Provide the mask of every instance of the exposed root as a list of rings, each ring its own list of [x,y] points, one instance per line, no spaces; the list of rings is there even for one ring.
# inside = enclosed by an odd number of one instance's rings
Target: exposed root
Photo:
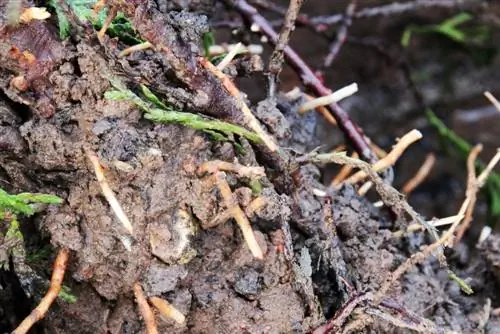
[[[115,196],[104,176],[103,169],[96,154],[88,150],[87,152],[87,156],[91,162],[94,168],[95,173],[103,194],[106,199],[107,200],[116,216],[130,235],[133,235],[133,229],[132,225]]]
[[[136,282],[133,287],[134,294],[141,314],[144,320],[146,326],[147,334],[158,334],[154,313],[153,312],[147,301],[142,288],[140,284]]]
[[[373,182],[371,181],[366,181],[358,190],[358,195],[360,196],[364,196],[370,190],[373,185]]]
[[[263,196],[260,196],[251,201],[250,204],[245,208],[245,212],[248,217],[252,217],[255,213],[256,211],[265,206],[268,201],[268,199],[267,198]]]
[[[487,99],[495,106],[498,111],[500,111],[500,103],[491,92],[487,91],[485,91],[484,94]]]
[[[322,154],[312,153],[309,154],[297,159],[298,163],[306,161],[318,163],[335,163],[345,165],[350,165],[359,169],[369,176],[370,180],[375,184],[377,192],[378,192],[384,204],[395,208],[397,212],[404,211],[413,219],[420,224],[426,227],[426,228],[436,240],[439,239],[435,227],[423,220],[418,213],[414,210],[397,190],[388,184],[384,183],[383,179],[373,170],[371,165],[364,161],[349,157],[342,152],[337,152],[333,153]],[[440,254],[442,258],[442,251]]]
[[[157,308],[161,315],[167,318],[172,319],[178,323],[179,324],[184,324],[185,322],[185,316],[178,310],[167,301],[161,298],[157,297],[152,297],[148,300]]]
[[[304,113],[307,111],[320,107],[324,107],[329,105],[340,101],[358,92],[358,84],[354,83],[339,89],[331,94],[310,100],[302,105],[299,110],[299,113]]]
[[[249,127],[258,134],[264,143],[272,152],[276,152],[279,148],[272,137],[266,133],[260,125],[258,121],[252,113],[250,109],[246,104],[241,97],[238,89],[230,79],[221,71],[208,60],[202,57],[199,57],[198,60],[203,67],[208,70],[218,78],[219,78],[226,89],[235,99]]]
[[[497,152],[493,158],[490,161],[487,166],[481,173],[478,177],[477,180],[481,188],[483,186],[487,179],[489,175],[500,160],[500,148],[497,148]]]
[[[381,300],[395,281],[399,280],[405,273],[416,265],[422,262],[434,252],[450,241],[457,227],[460,223],[463,216],[465,220],[469,207],[475,203],[475,198],[476,194],[479,189],[479,185],[475,176],[475,169],[474,162],[481,149],[481,145],[478,145],[470,152],[467,163],[468,167],[468,180],[467,184],[466,197],[456,217],[457,217],[450,228],[434,243],[426,247],[421,251],[413,255],[403,263],[393,272],[389,274],[386,280],[382,285],[378,292],[374,296],[374,300],[377,302]],[[469,217],[473,214],[470,210]]]
[[[466,230],[469,226],[471,222],[474,209],[477,198],[477,193],[479,189],[478,179],[476,178],[475,162],[483,147],[480,143],[471,149],[467,160],[468,178],[467,183],[466,198],[459,212],[459,215],[464,215],[463,219],[458,219],[450,226],[449,231],[452,235],[459,225],[462,220],[462,223],[459,228],[456,236],[455,240],[451,241],[450,244],[458,244]]]
[[[48,291],[39,304],[22,322],[11,334],[23,334],[28,332],[33,325],[44,317],[61,290],[64,276],[66,269],[69,256],[69,249],[64,248],[59,251],[54,263],[50,286]]]
[[[240,228],[243,234],[243,236],[248,246],[254,257],[258,259],[263,259],[263,252],[258,244],[250,224],[245,214],[238,204],[237,204],[232,192],[225,178],[225,172],[218,172],[214,174],[215,183],[219,189],[228,210],[236,221]]]
[[[32,21],[33,20],[43,20],[47,19],[51,16],[49,12],[47,12],[46,8],[42,7],[28,7],[30,8],[25,8],[22,12],[19,19],[20,22],[26,24]]]
[[[411,179],[406,182],[402,188],[402,193],[408,195],[426,179],[433,167],[435,163],[436,159],[435,155],[433,153],[429,153],[426,157],[425,161],[423,163],[415,175]]]
[[[245,50],[242,44],[243,43],[238,43],[235,47],[230,50],[229,52],[216,67],[217,67],[217,69],[221,71],[233,60],[235,56]]]
[[[146,41],[147,42],[140,43],[129,47],[121,51],[118,55],[119,58],[124,57],[138,51],[146,50],[152,48],[153,48],[153,46],[150,42]]]
[[[237,173],[240,177],[259,178],[265,176],[265,171],[263,167],[259,166],[245,166],[238,163],[232,163],[219,160],[213,160],[203,163],[198,169],[198,174],[202,174],[207,173],[212,174],[219,171],[224,171]]]
[[[382,171],[395,164],[398,159],[407,148],[409,146],[418,140],[422,138],[422,134],[418,130],[414,129],[402,137],[388,154],[382,159],[376,162],[372,167],[373,171],[377,172]],[[347,183],[354,184],[359,182],[366,178],[368,175],[365,171],[360,171],[349,177],[346,181]]]
[[[341,184],[348,176],[351,172],[353,168],[353,166],[349,165],[344,165],[339,172],[331,182],[330,185],[331,187],[335,187]],[[354,153],[350,156],[355,159],[359,158],[359,154],[357,152],[352,152]]]
[[[100,30],[97,35],[99,41],[103,41],[105,35],[108,29],[111,24],[117,13],[117,8],[116,10],[115,6],[111,6],[110,10],[101,29]]]

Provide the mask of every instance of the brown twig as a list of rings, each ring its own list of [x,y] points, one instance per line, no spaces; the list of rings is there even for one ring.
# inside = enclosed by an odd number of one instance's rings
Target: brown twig
[[[277,80],[282,68],[284,60],[284,50],[288,43],[290,34],[295,28],[295,22],[304,0],[291,0],[285,16],[284,22],[278,38],[273,52],[271,55],[268,68],[269,72],[269,96],[274,98],[277,88]]]
[[[339,124],[339,128],[343,131],[362,158],[372,162],[377,160],[360,128],[354,124],[346,112],[335,102],[327,106]],[[285,57],[289,63],[299,74],[304,84],[310,88],[319,96],[325,96],[331,94],[331,90],[325,87],[321,81],[304,61],[290,46],[286,46],[284,50]],[[271,43],[276,44],[278,40],[278,36],[274,29],[267,19],[258,13],[258,11],[245,0],[237,0],[235,1],[225,0],[232,6],[242,15],[260,28],[260,31],[268,37]]]
[[[50,286],[48,291],[39,304],[22,322],[11,334],[26,334],[33,325],[44,317],[61,290],[64,276],[66,269],[69,256],[69,249],[63,248],[59,251],[54,264],[53,271],[51,279]]]
[[[178,323],[179,324],[184,324],[185,322],[185,316],[178,310],[167,301],[161,298],[157,297],[152,297],[148,300],[157,308],[161,315],[167,318],[172,319]]]
[[[363,302],[370,300],[372,298],[371,294],[360,294],[351,298],[336,312],[334,316],[330,319],[323,325],[315,329],[311,334],[319,334],[336,333],[342,326],[347,319],[351,314],[356,307]]]
[[[232,217],[235,219],[241,230],[244,238],[248,246],[254,257],[258,259],[263,259],[263,253],[255,237],[254,233],[248,220],[244,212],[237,203],[229,186],[226,180],[224,172],[218,172],[214,174],[215,182],[222,196],[225,203],[226,208],[231,212]]]
[[[403,185],[402,189],[402,193],[408,195],[426,179],[433,167],[435,163],[436,159],[435,155],[433,153],[429,153],[426,157],[425,161],[423,163],[414,176]]]
[[[346,12],[343,18],[343,22],[341,26],[338,30],[336,38],[334,42],[330,44],[328,54],[325,58],[324,63],[324,67],[326,68],[330,67],[334,60],[337,56],[341,48],[345,42],[347,38],[348,30],[352,23],[352,18],[355,12],[357,4],[356,0],[352,0],[347,7]]]
[[[259,178],[265,176],[265,171],[263,167],[259,166],[245,166],[238,163],[232,163],[224,161],[218,160],[214,160],[203,163],[199,168],[197,172],[201,175],[207,173],[213,174],[218,171],[225,171],[237,173],[240,177]]]
[[[155,317],[153,312],[147,301],[142,288],[140,284],[136,282],[133,287],[134,294],[141,314],[144,320],[146,327],[147,334],[158,334]]]

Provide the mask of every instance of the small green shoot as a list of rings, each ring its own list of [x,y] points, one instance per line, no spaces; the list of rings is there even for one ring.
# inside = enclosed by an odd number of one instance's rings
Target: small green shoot
[[[144,85],[141,85],[141,90],[144,95],[146,100],[144,100],[133,92],[114,80],[110,80],[116,90],[105,92],[105,98],[112,100],[129,100],[136,104],[144,113],[145,118],[157,123],[171,123],[180,124],[195,129],[205,131],[212,135],[217,133],[216,138],[220,139],[224,139],[233,134],[235,134],[254,142],[260,142],[260,137],[253,132],[236,125],[190,113],[177,111],[166,105]]]
[[[444,143],[448,144],[455,154],[461,159],[465,161],[472,147],[472,145],[448,128],[440,118],[430,110],[426,111],[427,118],[431,126],[437,130]],[[500,175],[492,171],[489,175],[483,188],[487,196],[489,202],[488,209],[491,216],[496,218],[500,217]],[[485,164],[478,159],[476,162],[476,167],[480,173],[485,168]]]
[[[77,297],[72,294],[71,293],[71,288],[63,284],[59,293],[58,298],[70,304],[73,304],[77,302]]]
[[[203,44],[204,56],[209,59],[210,59],[210,47],[214,45],[215,43],[215,39],[212,32],[207,32],[202,35]]]
[[[462,279],[456,275],[453,271],[449,270],[448,271],[448,277],[452,280],[456,282],[459,286],[460,288],[465,294],[470,295],[474,293],[473,289],[471,288],[469,284],[468,284]]]
[[[53,195],[30,193],[22,193],[15,195],[8,194],[7,192],[0,188],[0,219],[5,219],[13,215],[21,214],[27,216],[31,216],[36,212],[34,204],[62,204],[62,199],[58,197]]]
[[[108,12],[107,8],[103,8],[96,14],[93,8],[97,1],[98,0],[66,0],[66,3],[78,19],[82,22],[89,22],[93,25],[95,29],[101,29],[106,19]],[[122,41],[131,45],[143,42],[136,35],[135,31],[130,21],[125,17],[123,13],[118,12],[116,16],[111,23],[107,30],[108,34],[113,37],[117,37]],[[71,25],[69,20],[61,6],[58,0],[49,0],[49,4],[54,10],[56,14],[59,26],[59,35],[61,39],[65,39],[70,36],[71,30]]]
[[[424,25],[426,26],[411,25],[406,28],[402,36],[401,41],[402,46],[406,48],[409,46],[411,38],[413,34],[439,34],[461,44],[481,44],[485,42],[489,35],[489,29],[485,26],[478,26],[465,28],[460,26],[472,20],[473,16],[467,12],[462,12],[436,25]]]

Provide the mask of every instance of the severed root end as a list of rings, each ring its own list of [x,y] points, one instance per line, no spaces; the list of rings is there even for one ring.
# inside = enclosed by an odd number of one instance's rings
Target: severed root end
[[[142,288],[140,284],[136,282],[133,287],[134,294],[141,314],[144,320],[146,326],[147,334],[158,334],[154,313],[153,312],[147,301]]]
[[[262,251],[255,237],[254,233],[248,220],[245,214],[236,202],[234,198],[233,194],[226,180],[225,173],[223,172],[218,172],[214,174],[215,182],[220,191],[224,201],[227,208],[231,213],[231,216],[235,219],[241,230],[246,243],[255,258],[262,260],[264,256]]]
[[[161,298],[157,297],[152,297],[148,300],[157,308],[161,315],[167,318],[172,319],[178,323],[179,324],[184,324],[185,322],[185,317],[183,314],[167,301]]]

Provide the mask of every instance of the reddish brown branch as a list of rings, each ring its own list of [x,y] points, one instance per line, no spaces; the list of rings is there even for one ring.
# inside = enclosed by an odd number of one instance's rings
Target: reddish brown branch
[[[59,252],[54,263],[53,273],[51,279],[50,286],[48,291],[39,304],[22,322],[11,334],[23,334],[28,332],[33,325],[44,317],[61,290],[64,276],[66,269],[69,256],[69,250],[63,247]]]
[[[372,162],[376,161],[376,157],[369,146],[365,137],[360,128],[352,121],[347,113],[335,102],[327,106],[327,107],[337,121],[340,128],[346,135],[354,147],[361,157]],[[284,53],[288,62],[299,74],[304,84],[312,90],[317,96],[325,96],[332,93],[330,89],[324,86],[320,79],[316,76],[312,70],[304,61],[290,46],[285,46]],[[238,0],[234,1],[226,0],[242,15],[247,19],[258,26],[261,32],[269,38],[270,42],[276,45],[278,39],[278,35],[267,19],[260,15],[256,8],[250,5],[244,0]]]
[[[342,26],[338,30],[337,35],[335,41],[330,44],[329,51],[328,55],[325,57],[324,66],[326,68],[330,67],[332,63],[339,53],[340,50],[344,44],[347,39],[348,30],[352,23],[352,18],[355,12],[357,4],[356,0],[352,0],[350,4],[347,7]]]

